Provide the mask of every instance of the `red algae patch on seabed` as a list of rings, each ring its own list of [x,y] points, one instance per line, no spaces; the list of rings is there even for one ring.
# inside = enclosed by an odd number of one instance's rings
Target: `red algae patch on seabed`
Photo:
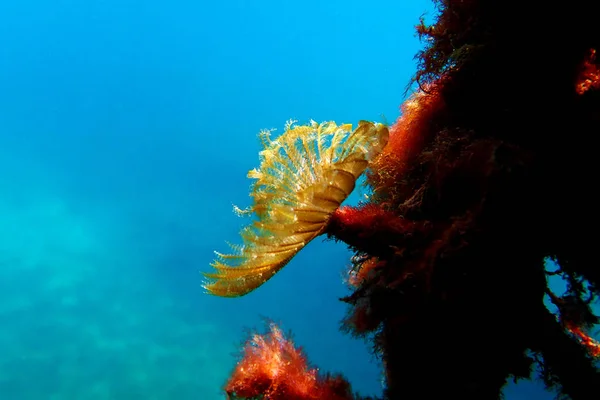
[[[271,322],[267,333],[263,334],[253,333],[244,346],[242,356],[225,387],[229,399],[249,399],[260,398],[266,400],[354,400],[358,398],[352,393],[350,384],[340,375],[322,374],[317,368],[310,365],[302,349],[296,347],[291,338],[283,333],[280,327]]]

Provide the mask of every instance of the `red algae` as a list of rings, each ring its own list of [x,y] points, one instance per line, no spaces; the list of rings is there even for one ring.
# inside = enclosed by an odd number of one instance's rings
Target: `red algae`
[[[580,95],[591,89],[600,89],[600,70],[596,60],[596,49],[590,49],[580,68],[580,72],[577,79],[575,87],[576,93]]]
[[[574,335],[580,342],[589,352],[592,357],[600,357],[600,343],[593,338],[580,327],[570,323],[566,325],[566,329]]]
[[[394,195],[388,192],[393,191],[415,159],[419,155],[427,141],[435,130],[433,129],[434,117],[440,114],[444,108],[444,102],[440,94],[441,79],[435,83],[426,85],[424,89],[413,94],[401,107],[401,115],[395,123],[390,127],[388,144],[380,155],[372,163],[368,176],[368,182],[373,188],[375,198],[384,198]]]
[[[285,336],[280,328],[275,324],[271,322],[269,333],[262,335],[255,333],[245,345],[242,358],[238,363],[228,382],[224,388],[230,399],[252,399],[260,397],[265,400],[350,400],[355,399],[349,383],[342,376],[320,375],[318,369],[310,366],[302,350],[296,347],[291,339]]]
[[[349,272],[348,283],[352,286],[356,288],[368,280],[373,278],[378,269],[385,267],[385,262],[380,260],[376,257],[369,257],[352,268]]]

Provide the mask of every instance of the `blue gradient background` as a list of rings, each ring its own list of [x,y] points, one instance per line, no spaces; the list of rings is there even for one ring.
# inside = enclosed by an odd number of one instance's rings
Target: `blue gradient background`
[[[254,293],[240,299],[219,299],[202,294],[200,271],[207,271],[215,250],[227,251],[226,241],[235,242],[243,221],[232,213],[232,203],[243,207],[249,203],[247,171],[257,166],[259,145],[256,135],[261,128],[282,128],[287,119],[351,122],[363,119],[393,122],[415,64],[413,57],[420,47],[413,31],[420,15],[433,9],[429,1],[227,1],[220,4],[194,1],[71,0],[0,2],[0,345],[0,400],[221,399],[220,389],[234,365],[236,354],[248,328],[263,328],[263,315],[282,324],[321,369],[343,372],[362,394],[381,394],[379,363],[369,355],[368,345],[338,332],[346,307],[336,299],[348,292],[341,280],[351,254],[341,245],[316,239],[278,275]],[[549,399],[536,383],[507,387],[507,399]]]

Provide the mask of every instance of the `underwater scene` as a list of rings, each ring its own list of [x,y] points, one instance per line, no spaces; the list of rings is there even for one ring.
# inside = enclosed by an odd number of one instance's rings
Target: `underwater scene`
[[[418,211],[407,194],[417,186],[392,186],[414,178],[400,152],[433,155],[440,169],[451,164],[441,150],[473,142],[473,154],[515,154],[495,142],[478,142],[462,130],[456,143],[444,136],[430,152],[400,130],[417,130],[451,109],[437,92],[450,66],[437,76],[419,58],[425,46],[438,40],[439,32],[427,25],[442,20],[452,1],[261,1],[231,0],[226,2],[131,0],[56,1],[23,0],[0,3],[0,351],[0,400],[428,399],[434,396],[411,397],[412,385],[400,390],[406,369],[395,357],[404,350],[390,341],[413,316],[389,311],[395,306],[422,311],[439,300],[424,302],[410,288],[428,288],[441,299],[470,307],[497,297],[496,287],[464,290],[487,300],[462,301],[461,291],[435,279],[411,280],[431,267],[447,282],[457,282],[444,263],[414,263],[417,254],[427,260],[450,259],[462,250],[453,237],[457,224],[435,225],[445,218],[457,222],[459,200],[446,193],[472,193],[469,185],[443,186],[435,196],[422,189]],[[594,276],[562,270],[561,254],[539,248],[539,263],[548,276],[537,300],[567,331],[569,342],[597,364],[600,348],[594,312],[599,313]],[[522,375],[509,368],[494,388],[507,400],[552,399],[565,392],[575,400],[584,398],[562,380],[560,371],[539,367],[540,380],[527,367]],[[434,388],[443,369],[448,393],[453,393],[453,363],[461,364],[461,341],[452,338],[454,362],[435,349],[406,356]],[[495,330],[517,312],[516,299],[505,315],[492,305],[494,324],[481,315],[481,331],[472,335],[490,342],[511,342],[513,330]],[[429,322],[417,322],[432,335],[413,334],[429,341],[458,336],[458,329],[444,317],[423,311]],[[580,319],[562,316],[575,292],[590,296]],[[590,57],[586,90],[600,89],[596,58]],[[485,245],[491,269],[510,258]],[[484,386],[476,372],[466,385],[478,399]],[[477,236],[498,221],[487,216],[476,236],[462,237],[465,243],[478,243]],[[389,276],[382,272],[405,261],[408,269]],[[498,280],[511,298],[513,279]],[[452,246],[446,252],[439,243],[452,235]],[[536,280],[518,279],[517,292]],[[468,218],[457,232],[469,231],[473,220]],[[464,274],[488,282],[468,268]],[[405,339],[406,346],[417,348],[421,343]],[[419,181],[434,182],[451,172]],[[522,164],[514,155],[510,171]],[[427,67],[421,81],[412,79]],[[476,256],[460,255],[467,264]],[[513,363],[499,356],[498,365]],[[533,355],[525,358],[544,364]]]

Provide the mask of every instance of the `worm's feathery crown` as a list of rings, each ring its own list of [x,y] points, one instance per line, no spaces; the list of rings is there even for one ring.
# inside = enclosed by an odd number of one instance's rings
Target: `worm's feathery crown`
[[[235,209],[240,215],[253,214],[258,218],[241,231],[243,246],[233,245],[234,254],[217,253],[218,259],[211,264],[216,271],[204,274],[208,279],[203,286],[211,294],[224,297],[237,297],[251,292],[272,277],[292,259],[294,255],[313,239],[324,231],[330,216],[351,193],[359,176],[365,171],[371,159],[378,155],[387,143],[389,134],[386,125],[361,120],[356,130],[352,130],[351,124],[337,125],[333,122],[317,123],[313,120],[307,125],[294,125],[295,121],[288,121],[283,134],[275,139],[271,139],[269,130],[264,130],[259,135],[264,148],[260,153],[261,163],[260,168],[251,170],[247,177],[256,179],[251,188],[252,206],[245,210]]]

